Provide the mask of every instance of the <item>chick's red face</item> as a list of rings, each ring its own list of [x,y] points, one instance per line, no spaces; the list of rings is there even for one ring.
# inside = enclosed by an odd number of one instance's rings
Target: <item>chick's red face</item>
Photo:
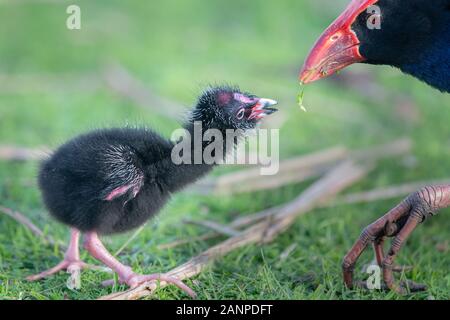
[[[241,93],[235,93],[233,97],[237,104],[237,105],[234,109],[234,116],[237,121],[258,121],[262,119],[266,116],[272,114],[278,110],[272,107],[277,104],[277,101],[271,99],[259,98],[255,96],[246,95]]]
[[[360,54],[360,42],[356,34],[352,29],[352,25],[360,14],[368,10],[369,7],[377,3],[380,0],[353,0],[343,13],[325,30],[314,46],[306,60],[300,73],[299,80],[303,83],[309,83],[328,76],[354,63],[361,62],[367,60]]]

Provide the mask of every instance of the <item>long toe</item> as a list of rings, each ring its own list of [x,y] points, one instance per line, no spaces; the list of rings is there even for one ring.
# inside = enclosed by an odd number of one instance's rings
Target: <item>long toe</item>
[[[29,281],[36,281],[50,276],[63,270],[67,269],[67,268],[69,265],[68,261],[63,260],[60,263],[53,267],[49,269],[38,274],[32,275],[25,278]]]
[[[413,266],[403,266],[397,265],[393,267],[392,270],[394,272],[400,273],[407,272],[411,271],[413,268]]]
[[[401,282],[398,289],[398,293],[401,294],[413,293],[422,292],[428,290],[428,288],[426,285],[417,283],[410,280],[406,280]],[[369,289],[368,286],[367,282],[363,281],[356,281],[355,284],[356,287],[361,289],[368,290],[372,290],[374,289]],[[387,292],[391,290],[384,282],[382,282],[379,289],[377,290],[385,291]]]
[[[66,271],[70,273],[76,272],[76,270],[89,269],[98,269],[99,267],[92,265],[86,263],[80,260],[74,260],[76,261],[68,260],[65,259],[52,268],[35,275],[32,275],[25,278],[29,281],[36,281],[53,275],[61,271]]]
[[[406,289],[409,293],[422,292],[428,290],[428,287],[424,284],[417,283],[413,281],[409,280],[407,280],[401,282],[401,286]]]

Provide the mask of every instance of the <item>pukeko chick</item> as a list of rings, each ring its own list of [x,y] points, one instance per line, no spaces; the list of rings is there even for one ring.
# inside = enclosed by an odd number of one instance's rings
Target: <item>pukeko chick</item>
[[[363,63],[393,66],[443,92],[450,92],[450,0],[353,0],[344,12],[320,37],[308,57],[300,74],[300,82],[309,83],[330,75],[354,63]],[[403,244],[417,226],[427,218],[436,214],[439,210],[450,206],[450,184],[439,186],[428,186],[408,197],[384,216],[366,228],[359,239],[344,259],[343,264],[344,281],[350,289],[353,285],[353,271],[357,260],[369,243],[373,244],[378,264],[383,270],[384,281],[388,288],[401,293],[406,293],[404,286],[396,284],[393,277],[393,271],[402,269],[394,266],[394,261]],[[385,237],[395,237],[388,253],[384,256],[383,245]],[[425,286],[410,283],[410,289],[425,289]]]
[[[177,285],[193,297],[193,291],[177,279],[158,274],[150,275],[141,275],[134,273],[130,267],[124,265],[109,253],[100,240],[99,235],[113,234],[128,231],[143,224],[160,210],[174,193],[208,173],[216,164],[195,158],[214,142],[203,137],[210,129],[216,129],[225,137],[226,132],[233,129],[236,137],[231,143],[220,142],[225,149],[221,154],[225,155],[239,140],[239,136],[244,135],[247,130],[255,128],[262,118],[276,111],[273,107],[276,101],[241,92],[238,88],[223,86],[207,89],[199,98],[184,126],[186,134],[190,135],[187,150],[180,151],[184,160],[188,152],[188,161],[181,162],[173,160],[172,152],[179,141],[173,142],[148,129],[139,129],[125,128],[99,130],[79,136],[63,145],[46,161],[42,164],[39,174],[39,186],[46,206],[53,217],[72,228],[69,246],[62,262],[50,269],[39,274],[28,277],[31,281],[41,279],[62,270],[69,270],[88,268],[87,264],[80,260],[78,245],[80,232],[85,234],[84,248],[95,258],[103,263],[118,274],[119,281],[132,287],[154,279]]]

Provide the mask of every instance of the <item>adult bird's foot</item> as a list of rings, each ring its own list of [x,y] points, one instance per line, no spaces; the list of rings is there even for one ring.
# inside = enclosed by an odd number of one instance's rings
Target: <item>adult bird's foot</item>
[[[382,217],[364,229],[360,237],[345,257],[342,265],[344,282],[347,287],[351,289],[354,285],[353,276],[355,266],[359,257],[369,244],[372,244],[378,264],[382,268],[383,283],[391,290],[401,294],[406,294],[410,292],[426,290],[426,286],[410,282],[397,284],[394,279],[393,272],[399,270],[395,265],[395,260],[402,246],[418,225],[428,217],[435,215],[439,210],[450,206],[450,185],[442,185],[440,186],[428,186],[409,196],[398,205]],[[384,240],[388,237],[394,238],[390,248],[385,256],[383,248]]]
[[[413,267],[411,266],[405,266],[397,265],[393,267],[392,270],[394,272],[400,273],[412,271]]]
[[[122,276],[122,278],[119,274],[119,283],[128,285],[131,288],[135,288],[142,284],[146,282],[154,281],[165,282],[176,286],[187,294],[192,298],[195,299],[197,295],[194,291],[180,280],[178,278],[169,276],[162,274],[141,275],[139,274],[132,273],[128,274]],[[114,284],[114,280],[108,280],[101,283],[105,286],[109,286]]]
[[[399,287],[401,292],[398,292],[405,294],[409,292],[410,293],[422,292],[427,290],[428,289],[426,285],[417,283],[410,280],[400,281]],[[369,289],[368,286],[367,282],[363,281],[357,281],[354,286],[361,289],[368,290],[372,290],[374,289]],[[384,283],[382,283],[379,289],[376,290],[386,291],[390,291],[391,289]]]

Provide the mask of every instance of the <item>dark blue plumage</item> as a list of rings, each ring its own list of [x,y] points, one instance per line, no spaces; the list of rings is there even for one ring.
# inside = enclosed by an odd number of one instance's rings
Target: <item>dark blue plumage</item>
[[[371,13],[365,11],[359,15],[352,27],[360,41],[360,53],[366,59],[365,63],[390,65],[398,68],[404,72],[411,75],[444,92],[450,92],[450,0],[380,0],[375,3],[381,10],[381,20],[380,29],[368,29],[367,20]]]
[[[450,93],[450,17],[446,27],[448,31],[442,35],[442,37],[436,39],[430,47],[425,47],[422,55],[415,63],[405,63],[400,65],[399,67],[402,71],[415,77],[423,81],[429,85],[441,91]]]

